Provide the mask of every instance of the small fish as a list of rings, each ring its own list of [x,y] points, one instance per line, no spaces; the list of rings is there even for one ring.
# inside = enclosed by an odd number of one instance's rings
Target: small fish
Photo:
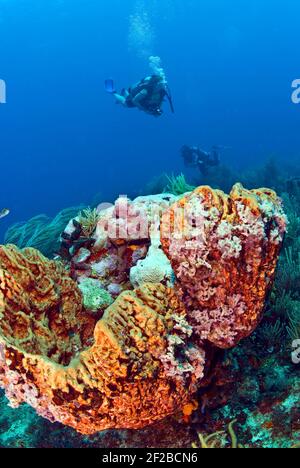
[[[1,210],[0,213],[0,219],[1,219],[7,216],[8,214],[9,216],[10,210],[6,208],[5,208]]]

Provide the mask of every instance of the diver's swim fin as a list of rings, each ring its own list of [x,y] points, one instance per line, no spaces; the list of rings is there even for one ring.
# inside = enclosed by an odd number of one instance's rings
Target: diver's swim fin
[[[169,87],[167,87],[166,90],[166,95],[168,99],[170,105],[171,111],[174,115],[175,111],[174,107],[171,93]]]
[[[105,89],[107,93],[111,94],[115,94],[116,92],[114,85],[114,81],[112,79],[109,79],[105,80]]]

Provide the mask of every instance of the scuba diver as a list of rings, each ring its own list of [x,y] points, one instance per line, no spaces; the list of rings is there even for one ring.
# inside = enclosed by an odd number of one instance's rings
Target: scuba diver
[[[202,150],[198,147],[191,147],[184,145],[181,152],[186,167],[198,168],[204,177],[207,175],[210,167],[216,167],[220,165],[220,154],[218,146],[213,146],[210,152],[205,152],[207,151]]]
[[[174,113],[174,108],[170,91],[163,76],[157,75],[152,75],[143,79],[135,85],[127,89],[123,89],[119,95],[115,89],[113,80],[109,79],[105,81],[105,88],[108,93],[114,95],[116,102],[127,108],[137,108],[144,112],[153,116],[158,117],[163,114],[162,106],[166,97],[169,101],[172,113]]]

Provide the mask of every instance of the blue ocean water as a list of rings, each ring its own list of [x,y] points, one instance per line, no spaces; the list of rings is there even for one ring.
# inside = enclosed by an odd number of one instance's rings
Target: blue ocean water
[[[297,0],[278,1],[210,0],[78,0],[0,0],[0,79],[6,82],[6,104],[0,104],[1,157],[0,209],[7,206],[11,211],[9,217],[1,220],[0,235],[13,222],[25,220],[39,213],[53,215],[65,207],[89,202],[97,192],[105,202],[120,194],[136,194],[154,176],[163,172],[181,172],[183,167],[179,152],[182,144],[197,144],[208,149],[214,144],[229,146],[222,156],[226,165],[241,168],[255,166],[273,154],[284,160],[298,161],[300,151],[299,133],[300,123],[300,106],[291,103],[292,81],[300,77],[298,44],[300,4]],[[174,99],[176,113],[172,115],[166,105],[163,118],[155,119],[134,109],[128,110],[114,104],[113,100],[104,90],[104,79],[113,76],[119,89],[130,85],[149,73],[148,59],[152,54],[161,58]]]

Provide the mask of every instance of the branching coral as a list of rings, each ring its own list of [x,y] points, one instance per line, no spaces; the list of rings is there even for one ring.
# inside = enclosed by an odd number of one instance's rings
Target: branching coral
[[[276,281],[273,290],[269,297],[267,305],[267,312],[266,310],[267,315],[274,317],[278,317],[279,319],[284,321],[286,318],[287,312],[292,309],[294,305],[294,301],[290,291],[287,292],[285,289],[279,290],[278,286]],[[278,273],[277,276],[278,278]]]
[[[288,313],[288,318],[289,322],[287,328],[288,335],[292,341],[300,339],[300,301],[294,301],[291,307],[289,308]]]
[[[280,289],[283,290],[292,292],[293,295],[299,295],[300,287],[300,250],[295,249],[295,250],[291,247],[287,247],[284,252],[280,265],[281,267],[278,273],[277,280],[277,284]]]
[[[238,437],[235,431],[234,426],[238,420],[234,419],[228,426],[228,434],[230,438],[230,444],[228,445],[227,435],[226,431],[219,431],[206,436],[200,433],[198,435],[199,442],[195,442],[192,444],[192,448],[211,449],[219,448],[242,449],[249,447],[238,442]],[[300,443],[297,443],[290,447],[293,448],[300,448]]]
[[[266,344],[267,348],[269,352],[273,352],[275,347],[280,347],[281,343],[283,342],[283,338],[285,334],[285,328],[279,318],[275,323],[264,323],[259,329],[257,334],[259,339]]]
[[[288,231],[285,240],[285,247],[280,257],[279,266],[273,291],[268,302],[268,314],[279,317],[282,326],[286,328],[288,341],[292,341],[300,338],[300,297],[299,293],[300,287],[300,244],[299,240],[300,226],[300,211],[299,207],[300,197],[299,186],[296,180],[292,179],[287,185],[289,193],[283,193],[283,199],[288,219]]]
[[[200,444],[200,448],[205,449],[222,448],[226,448],[227,441],[224,436],[226,436],[226,431],[219,431],[204,437],[202,433],[198,433],[198,437]],[[228,432],[231,440],[231,444],[230,448],[235,449],[240,448],[244,448],[238,441],[237,436],[234,430],[234,424],[238,421],[234,420],[228,426]],[[194,448],[198,448],[197,443],[193,443],[192,446]]]

